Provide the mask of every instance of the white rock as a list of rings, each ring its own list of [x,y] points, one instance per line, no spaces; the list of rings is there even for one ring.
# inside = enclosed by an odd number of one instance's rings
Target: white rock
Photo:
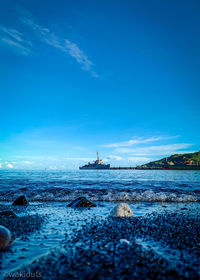
[[[128,204],[124,203],[120,203],[122,204],[119,204],[112,209],[110,213],[110,216],[115,217],[132,217],[133,215],[133,213]]]
[[[12,244],[12,243],[14,239],[10,231],[10,230],[3,226],[0,226],[0,249],[6,248],[7,247]]]
[[[119,239],[120,243],[130,245],[130,241],[126,239],[120,239],[120,241]]]

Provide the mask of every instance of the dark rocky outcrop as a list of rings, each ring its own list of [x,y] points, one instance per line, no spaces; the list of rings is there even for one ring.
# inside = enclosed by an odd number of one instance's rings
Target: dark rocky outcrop
[[[72,207],[76,208],[83,207],[89,208],[90,207],[96,207],[96,204],[95,204],[84,197],[80,197],[76,199],[67,205],[67,207]]]
[[[25,196],[21,196],[19,197],[14,201],[12,205],[28,205],[29,204]]]
[[[17,216],[14,212],[10,211],[1,211],[0,214],[0,216],[15,217],[17,217]]]

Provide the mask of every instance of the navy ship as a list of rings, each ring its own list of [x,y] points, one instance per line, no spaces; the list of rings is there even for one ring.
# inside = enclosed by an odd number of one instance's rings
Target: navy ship
[[[83,166],[79,167],[79,169],[83,169],[86,170],[91,169],[95,170],[110,169],[110,164],[107,164],[103,163],[103,161],[99,158],[99,154],[97,151],[97,159],[92,163],[89,162],[89,163]]]

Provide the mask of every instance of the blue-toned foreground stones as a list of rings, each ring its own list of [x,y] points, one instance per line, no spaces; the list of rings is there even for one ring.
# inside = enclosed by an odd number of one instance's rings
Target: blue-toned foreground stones
[[[126,218],[134,216],[133,215],[133,213],[128,204],[124,203],[122,203],[117,205],[111,210],[110,215],[112,217],[126,217]]]
[[[12,205],[17,205],[15,206],[20,205],[28,205],[29,204],[28,201],[25,196],[21,196],[19,197],[14,201]]]
[[[69,207],[79,208],[80,207],[87,207],[85,208],[92,207],[96,207],[96,204],[95,204],[84,197],[80,197],[76,199],[67,205]]]
[[[10,231],[10,230],[3,226],[0,226],[0,249],[4,249],[12,244],[14,240],[14,238]]]
[[[1,211],[0,214],[0,218],[1,216],[12,217],[17,217],[17,215],[12,211]]]

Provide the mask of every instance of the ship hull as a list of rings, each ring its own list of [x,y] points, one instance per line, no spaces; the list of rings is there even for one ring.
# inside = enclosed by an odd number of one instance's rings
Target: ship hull
[[[100,167],[79,167],[80,170],[109,170],[110,168],[110,166],[104,166]]]

